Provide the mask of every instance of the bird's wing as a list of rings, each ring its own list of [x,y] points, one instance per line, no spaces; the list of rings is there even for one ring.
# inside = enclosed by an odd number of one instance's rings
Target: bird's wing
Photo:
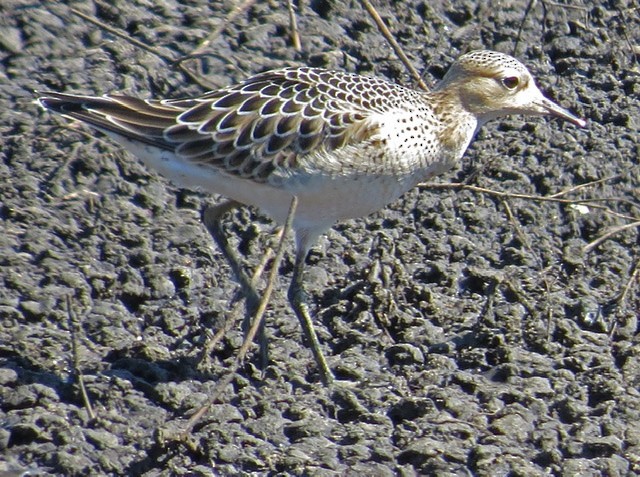
[[[70,95],[61,93],[43,93],[39,103],[46,108],[90,124],[97,128],[160,148],[173,151],[184,160],[214,166],[228,173],[263,181],[277,168],[296,169],[300,157],[318,150],[330,151],[368,139],[376,133],[377,124],[369,119],[373,113],[382,113],[392,107],[392,97],[401,88],[381,79],[311,68],[288,68],[259,74],[239,84],[192,99],[162,100],[144,100],[115,94],[99,97]]]

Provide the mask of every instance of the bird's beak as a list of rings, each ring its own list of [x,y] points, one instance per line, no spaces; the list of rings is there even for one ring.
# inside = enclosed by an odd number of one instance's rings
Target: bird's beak
[[[577,126],[582,127],[586,127],[586,121],[576,116],[547,98],[541,95],[541,98],[534,103],[538,107],[542,114],[548,114],[565,120]]]

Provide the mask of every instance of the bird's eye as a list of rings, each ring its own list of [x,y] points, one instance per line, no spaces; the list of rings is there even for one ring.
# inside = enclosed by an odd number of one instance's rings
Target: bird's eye
[[[514,76],[510,76],[512,77],[507,77],[502,79],[502,83],[507,89],[512,90],[516,88],[519,84],[519,78]]]

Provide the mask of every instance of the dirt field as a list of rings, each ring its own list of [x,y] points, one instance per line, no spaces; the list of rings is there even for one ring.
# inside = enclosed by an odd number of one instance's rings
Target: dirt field
[[[638,258],[639,183],[640,11],[632,0],[570,7],[538,1],[525,18],[528,1],[500,2],[374,2],[380,13],[427,85],[434,85],[457,56],[472,49],[494,49],[520,57],[550,97],[590,122],[583,130],[557,120],[515,117],[489,123],[479,134],[459,168],[427,187],[417,188],[377,215],[336,225],[311,253],[306,280],[322,346],[340,383],[325,389],[286,298],[293,262],[288,252],[266,320],[271,361],[262,374],[254,347],[247,363],[184,441],[173,440],[191,414],[206,401],[230,367],[242,342],[242,302],[233,302],[239,288],[200,220],[202,208],[222,199],[178,189],[94,131],[45,112],[33,103],[35,89],[99,94],[118,90],[145,98],[193,96],[272,68],[306,64],[381,76],[409,86],[414,82],[359,2],[302,1],[297,13],[302,51],[293,48],[286,2],[258,2],[226,23],[233,3],[200,0],[52,2],[4,0],[0,6],[0,443],[0,475],[63,475],[257,475],[620,476],[640,473],[640,356]],[[228,220],[226,228],[249,269],[259,264],[274,225],[256,211],[243,209]],[[184,64],[201,70],[201,86],[168,63],[194,51],[217,27],[225,26],[198,61]],[[229,322],[231,328],[217,345],[206,347],[214,333]],[[73,7],[113,29],[107,30],[72,12]],[[151,52],[114,34],[118,31],[155,50]],[[533,200],[526,195],[554,197],[565,201]],[[88,396],[84,400],[78,381],[81,373]],[[447,186],[456,181],[476,189]]]

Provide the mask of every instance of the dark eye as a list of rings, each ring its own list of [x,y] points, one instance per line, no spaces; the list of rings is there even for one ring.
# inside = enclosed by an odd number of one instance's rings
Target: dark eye
[[[519,78],[514,76],[510,77],[507,77],[502,79],[502,83],[507,89],[512,90],[516,88],[519,84]]]

